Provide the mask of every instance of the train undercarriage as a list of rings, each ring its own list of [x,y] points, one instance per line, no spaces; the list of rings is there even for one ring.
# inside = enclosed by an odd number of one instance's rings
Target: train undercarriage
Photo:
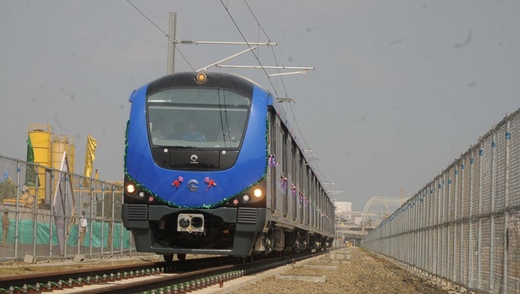
[[[274,254],[279,257],[305,252],[326,250],[332,243],[332,239],[297,228],[293,229],[272,226],[266,233],[259,233],[257,237],[250,255],[246,256],[238,257],[241,262],[252,261],[254,256],[261,255],[265,256]],[[233,226],[224,226],[224,231],[226,235],[219,241],[214,244],[224,244],[233,245]],[[184,243],[188,242],[194,244],[199,244],[202,242],[191,242],[194,240],[200,240],[201,234],[194,236],[192,235],[185,239]],[[172,262],[174,254],[166,254],[164,257],[165,261]],[[186,254],[178,253],[177,260],[186,260]],[[215,240],[216,236],[213,235],[203,243],[211,244],[211,240]]]
[[[256,254],[268,254],[275,252],[279,255],[297,253],[314,250],[317,251],[323,250],[329,247],[332,243],[332,239],[298,228],[294,228],[290,229],[273,224],[267,232],[258,237],[255,243],[253,252]]]
[[[247,210],[249,218],[244,217],[243,208],[220,208],[208,210],[194,210],[190,211],[162,206],[152,206],[133,204],[124,204],[124,212],[127,227],[132,229],[138,251],[147,252],[153,252],[164,256],[165,261],[171,261],[176,253],[178,260],[184,260],[187,254],[209,254],[234,256],[243,258],[258,255],[266,255],[275,254],[280,256],[314,250],[319,251],[328,248],[332,243],[332,238],[311,231],[266,220],[267,216],[266,209],[254,208],[255,216],[250,218],[252,210]]]

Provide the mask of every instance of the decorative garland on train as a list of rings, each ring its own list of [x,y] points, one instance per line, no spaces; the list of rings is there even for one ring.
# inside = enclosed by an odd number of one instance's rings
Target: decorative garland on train
[[[300,203],[304,202],[304,208],[305,206],[306,208],[309,203],[308,197],[304,197],[304,193],[300,189],[299,193],[295,185],[291,183],[291,194],[295,199],[298,194]],[[268,166],[272,168],[274,168],[278,167],[278,163],[276,160],[276,156],[273,154],[269,154],[267,160],[268,158]],[[287,193],[288,185],[288,178],[282,175],[280,178],[280,188],[285,191],[285,195]],[[325,217],[331,224],[333,221],[330,217],[325,215],[316,205],[314,202],[311,202],[311,205],[314,209],[316,211],[323,217]]]
[[[157,201],[164,204],[177,208],[186,209],[209,209],[217,207],[240,195],[266,178],[267,174],[267,164],[263,175],[260,179],[239,192],[216,203],[210,204],[205,204],[198,206],[180,206],[170,201],[166,201],[153,192],[148,189],[134,178],[129,175],[127,171],[126,164],[124,168],[124,173],[130,180],[134,182],[136,186],[151,196]],[[125,134],[125,146],[124,161],[126,162],[128,143],[128,134],[130,121],[128,119]],[[182,183],[184,179],[181,175],[178,178],[173,180],[170,186],[178,188]],[[212,179],[206,176],[205,181],[208,189],[218,184]],[[268,142],[268,133],[269,125],[268,118],[266,118],[266,142]],[[266,161],[270,160],[269,159],[268,144],[266,144]]]
[[[219,206],[243,193],[263,180],[267,175],[267,167],[277,168],[278,164],[274,155],[269,154],[268,148],[269,142],[268,138],[269,122],[267,117],[266,122],[266,143],[266,160],[268,163],[262,177],[256,182],[237,193],[214,204],[204,204],[200,206],[193,207],[189,206],[180,206],[169,201],[164,200],[141,184],[128,174],[126,166],[124,168],[125,175],[141,189],[145,192],[153,197],[156,201],[173,207],[185,209],[197,209],[201,208],[206,209],[214,208]],[[125,132],[125,146],[124,161],[126,162],[128,143],[128,135],[130,120],[128,120]],[[318,208],[314,202],[310,202],[311,205],[321,216],[326,218],[330,223],[334,222],[328,216],[324,215],[322,211]],[[174,179],[171,185],[177,188],[183,183],[183,177],[179,175],[178,179]],[[299,191],[300,198],[300,202],[304,201],[305,208],[309,203],[308,197],[304,197],[303,192]],[[207,189],[217,185],[216,182],[206,177],[205,182],[208,184]],[[287,184],[287,178],[282,176],[285,180],[285,187]]]

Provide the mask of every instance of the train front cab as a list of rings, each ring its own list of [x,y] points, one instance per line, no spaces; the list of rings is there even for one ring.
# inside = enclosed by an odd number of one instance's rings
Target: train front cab
[[[194,82],[191,75],[177,74],[161,78],[149,84],[148,89],[139,89],[133,95],[131,117],[127,133],[127,151],[125,156],[125,195],[122,214],[125,227],[133,232],[136,249],[141,252],[155,252],[159,254],[212,254],[242,256],[251,255],[256,237],[266,229],[265,187],[266,153],[266,93],[244,79],[224,74],[208,74],[208,84]],[[164,119],[172,118],[187,121],[194,118],[191,113],[200,110],[205,115],[198,115],[200,128],[201,120],[208,121],[215,117],[214,123],[205,123],[209,127],[216,127],[223,117],[244,113],[245,99],[249,95],[258,95],[258,99],[254,99],[252,108],[256,109],[251,115],[238,157],[239,146],[230,141],[218,143],[219,147],[208,141],[191,143],[187,148],[173,141],[184,141],[178,138],[154,139],[153,135],[156,115]],[[190,181],[196,181],[204,187],[205,177],[215,178],[219,188],[202,189],[200,193],[189,191]],[[261,202],[245,201],[242,193],[252,195],[252,189],[256,186],[263,186],[264,196]],[[183,175],[185,182],[172,188],[171,180]],[[206,103],[213,93],[211,89],[221,89],[214,92],[218,97],[217,103]],[[182,95],[169,95],[169,90],[182,92]],[[199,155],[195,165],[191,166],[195,152]],[[241,158],[242,162],[236,171],[234,162]],[[193,90],[194,99],[184,99]],[[227,202],[221,203],[221,199],[232,196]],[[234,90],[223,94],[231,85]],[[214,168],[215,162],[220,164],[218,168]],[[201,208],[207,203],[212,204],[205,208]],[[226,123],[219,130],[230,124]],[[207,163],[201,158],[207,158]],[[130,191],[126,187],[133,187]]]

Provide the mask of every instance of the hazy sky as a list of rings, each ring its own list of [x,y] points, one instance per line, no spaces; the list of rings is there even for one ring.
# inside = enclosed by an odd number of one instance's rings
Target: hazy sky
[[[372,196],[399,197],[401,186],[408,197],[413,195],[510,112],[520,108],[520,0],[421,1],[399,0],[280,1],[276,0],[223,1],[229,11],[217,0],[156,1],[130,0],[154,25],[127,1],[86,0],[82,1],[28,1],[0,0],[0,155],[25,160],[28,125],[36,123],[50,124],[55,134],[73,136],[75,145],[75,173],[83,174],[86,139],[88,133],[98,140],[94,165],[103,181],[123,181],[124,134],[130,106],[128,98],[133,90],[166,73],[167,39],[169,12],[177,12],[177,39],[204,41],[275,41],[277,46],[261,48],[257,53],[262,65],[311,66],[316,68],[306,74],[267,78],[263,70],[209,69],[238,73],[256,81],[279,97],[288,97],[296,101],[285,107],[293,125],[297,125],[314,156],[323,180],[336,183],[330,189],[344,192],[332,196],[341,201],[352,201],[354,209],[361,210]],[[202,45],[182,45],[176,53],[175,71],[193,71],[243,50],[246,46]],[[225,64],[259,65],[253,54],[246,54]]]

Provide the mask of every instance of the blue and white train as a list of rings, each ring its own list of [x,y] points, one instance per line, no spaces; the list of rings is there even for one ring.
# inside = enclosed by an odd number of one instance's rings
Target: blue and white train
[[[187,254],[211,254],[244,257],[275,252],[281,255],[285,253],[324,249],[331,246],[335,233],[333,204],[287,125],[276,100],[271,94],[250,80],[236,74],[216,73],[177,73],[160,78],[134,91],[130,96],[131,110],[126,132],[124,167],[124,200],[122,212],[124,226],[132,232],[137,252],[155,252],[170,261],[176,253],[179,260],[184,260]]]

